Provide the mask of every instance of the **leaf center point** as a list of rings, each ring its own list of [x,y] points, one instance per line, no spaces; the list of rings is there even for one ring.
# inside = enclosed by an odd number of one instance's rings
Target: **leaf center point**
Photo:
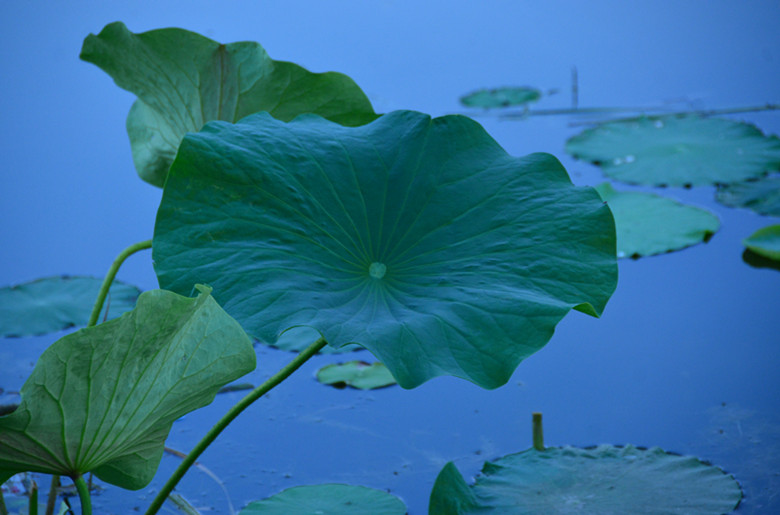
[[[386,265],[382,263],[378,262],[372,262],[369,267],[369,272],[370,276],[376,279],[380,279],[384,277],[386,272]]]

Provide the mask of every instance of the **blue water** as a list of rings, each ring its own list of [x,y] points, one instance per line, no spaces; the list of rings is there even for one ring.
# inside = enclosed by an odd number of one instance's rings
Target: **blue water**
[[[481,86],[528,85],[561,91],[540,101],[539,108],[568,107],[571,66],[578,67],[580,106],[651,106],[717,108],[778,102],[780,78],[780,4],[773,2],[456,2],[364,1],[158,2],[3,3],[0,7],[0,157],[2,163],[0,285],[65,273],[102,276],[118,252],[131,243],[150,238],[160,191],[136,178],[123,122],[134,96],[117,88],[102,71],[77,59],[83,37],[118,19],[135,32],[170,26],[186,28],[223,42],[258,40],[274,59],[294,61],[314,71],[338,70],[352,76],[380,111],[415,109],[437,115],[461,111],[457,97]],[[312,378],[318,367],[343,357],[319,356],[237,420],[200,461],[222,480],[235,508],[297,484],[351,482],[388,490],[405,500],[411,514],[426,514],[429,491],[440,468],[452,459],[469,481],[485,461],[531,446],[531,412],[543,411],[547,445],[615,443],[656,446],[711,461],[738,477],[746,493],[740,513],[780,513],[780,271],[749,267],[742,259],[742,237],[779,220],[721,206],[712,200],[714,188],[653,190],[716,212],[723,226],[709,243],[666,255],[620,263],[620,283],[601,320],[573,312],[562,321],[549,345],[523,363],[506,386],[490,392],[453,378],[439,378],[409,392],[396,387],[367,393],[323,387]],[[560,158],[576,183],[594,185],[604,180],[598,169],[564,155],[563,141],[581,130],[573,117],[535,117],[522,121],[501,121],[494,115],[477,118],[512,155],[546,151]],[[0,342],[0,387],[18,390],[40,351],[60,335]],[[185,452],[242,393],[231,393],[175,424],[167,445]],[[154,483],[138,493],[111,488],[93,500],[99,513],[129,513],[134,506],[144,508],[178,460],[166,455]],[[178,490],[206,513],[229,513],[225,494],[207,474],[193,469]],[[119,277],[148,290],[157,286],[148,253],[130,258]],[[258,383],[289,360],[292,354],[259,348],[259,369],[246,379]],[[731,117],[755,123],[767,133],[780,134],[779,113],[749,113]]]

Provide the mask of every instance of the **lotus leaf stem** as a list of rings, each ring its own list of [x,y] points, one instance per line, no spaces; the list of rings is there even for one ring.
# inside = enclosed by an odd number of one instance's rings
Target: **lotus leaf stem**
[[[57,496],[57,492],[60,485],[60,475],[53,475],[50,484],[48,497],[45,515],[53,515],[56,504]]]
[[[131,255],[139,251],[151,248],[152,244],[152,240],[147,240],[133,244],[122,251],[116,258],[112,264],[102,284],[91,314],[87,327],[96,325],[101,311],[111,285],[119,269],[125,260]]]
[[[82,475],[78,475],[74,480],[75,485],[78,492],[79,497],[81,504],[81,511],[82,515],[92,515],[91,505],[91,501],[89,489]]]
[[[196,445],[184,459],[159,492],[146,512],[147,515],[152,515],[158,512],[165,500],[195,461],[228,425],[242,412],[253,403],[288,377],[327,344],[326,340],[321,337],[297,355],[294,359],[275,374],[248,394],[230,409],[209,431]]]
[[[29,500],[28,511],[29,515],[37,515],[38,511],[38,489],[37,484],[33,479],[31,486],[29,494]]]
[[[543,432],[542,423],[542,413],[532,413],[532,428],[533,448],[538,451],[545,451]]]

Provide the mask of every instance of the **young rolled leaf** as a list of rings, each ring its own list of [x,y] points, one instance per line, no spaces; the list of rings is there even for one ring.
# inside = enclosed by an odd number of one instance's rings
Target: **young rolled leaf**
[[[668,453],[657,447],[648,449],[631,446],[603,445],[584,449],[572,447],[532,449],[502,457],[493,462],[486,462],[474,485],[468,486],[455,466],[449,462],[438,476],[432,492],[429,511],[431,515],[442,513],[461,515],[489,513],[535,514],[548,513],[611,513],[652,514],[731,513],[739,504],[743,495],[740,486],[731,475],[694,457]]]
[[[157,217],[153,247],[156,274],[163,287],[184,293],[201,281],[213,285],[219,301],[253,335],[270,343],[291,326],[313,326],[334,347],[355,342],[369,349],[407,389],[443,373],[465,378],[489,389],[505,384],[520,361],[546,345],[557,323],[572,307],[598,317],[616,286],[615,228],[611,213],[592,188],[575,187],[558,161],[548,154],[512,158],[473,120],[458,115],[435,118],[411,111],[397,111],[361,127],[349,128],[310,114],[285,124],[262,112],[232,125],[215,121],[184,140],[169,175]]]
[[[234,122],[252,113],[267,111],[277,118],[287,121],[302,113],[315,113],[344,125],[360,125],[375,119],[376,115],[366,96],[349,77],[336,72],[312,73],[293,63],[272,60],[257,42],[240,42],[224,45],[196,33],[174,28],[161,29],[137,34],[130,32],[120,21],[108,25],[97,35],[90,35],[85,39],[80,58],[98,66],[112,77],[118,86],[137,95],[138,99],[133,105],[127,118],[127,128],[137,171],[142,179],[161,188],[182,138],[186,133],[198,131],[208,120],[220,120]]]
[[[587,130],[569,139],[566,144],[566,151],[576,158],[597,164],[607,176],[619,181],[636,184],[680,186],[728,183],[758,177],[770,170],[777,170],[780,166],[780,139],[774,136],[766,136],[753,125],[720,118],[705,118],[694,116],[667,116],[608,123]]]
[[[164,442],[174,421],[185,414],[210,403],[221,387],[255,368],[255,356],[250,340],[238,324],[221,309],[204,287],[198,298],[186,298],[164,290],[145,291],[139,298],[136,308],[117,319],[73,333],[57,341],[43,353],[21,391],[22,403],[14,412],[0,418],[0,484],[17,472],[31,471],[75,477],[90,471],[106,482],[128,489],[140,489],[151,481],[163,454]]]
[[[45,334],[73,327],[86,325],[103,281],[101,278],[78,276],[54,276],[0,289],[0,337],[20,337]],[[108,318],[112,319],[133,308],[140,293],[137,287],[116,281],[110,287],[108,299]]]
[[[649,193],[629,191],[617,191],[608,182],[595,186],[602,199],[607,202],[615,218],[617,237],[617,254],[618,258],[647,256],[679,250],[708,240],[720,228],[720,222],[717,216],[704,209],[682,204],[674,200]]]

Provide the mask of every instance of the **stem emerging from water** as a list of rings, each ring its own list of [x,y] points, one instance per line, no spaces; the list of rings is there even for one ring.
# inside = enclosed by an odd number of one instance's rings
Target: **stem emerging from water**
[[[123,250],[117,257],[112,264],[102,284],[96,301],[93,308],[87,327],[96,325],[105,300],[111,285],[120,267],[127,258],[138,251],[151,248],[152,244],[152,240],[146,240],[132,245]]]
[[[545,450],[542,426],[542,413],[532,413],[532,428],[533,448],[538,451],[543,451]]]
[[[258,387],[254,389],[228,411],[198,443],[181,463],[159,492],[146,512],[147,515],[152,515],[158,512],[165,500],[195,461],[228,425],[243,411],[253,403],[288,377],[327,344],[325,338],[320,338],[297,355],[292,361]]]
[[[82,515],[92,515],[91,504],[91,500],[90,496],[89,489],[82,475],[78,475],[74,480],[75,485],[78,492],[81,505],[81,511]]]

